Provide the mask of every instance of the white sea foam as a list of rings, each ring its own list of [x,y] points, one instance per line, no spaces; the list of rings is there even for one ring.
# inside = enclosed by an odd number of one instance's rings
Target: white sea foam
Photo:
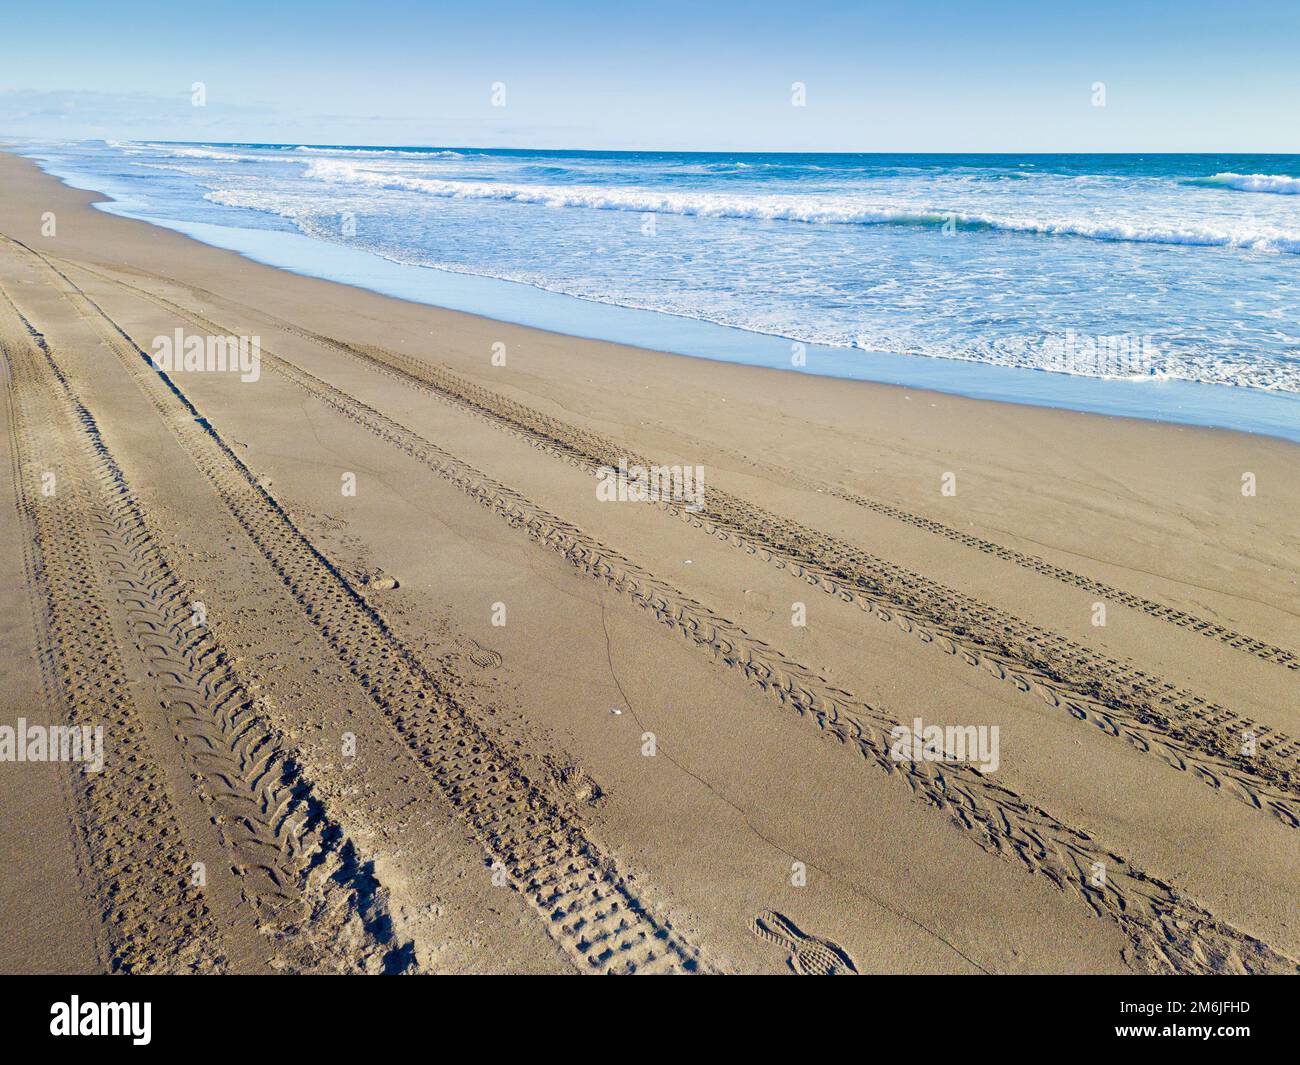
[[[1136,220],[1073,218],[1036,218],[951,212],[910,205],[871,203],[839,195],[792,195],[770,196],[738,193],[664,192],[632,187],[613,188],[591,185],[531,185],[439,179],[417,176],[407,171],[381,170],[344,160],[324,159],[308,163],[304,176],[333,184],[407,191],[451,199],[512,202],[553,208],[579,208],[713,218],[843,225],[892,225],[1001,231],[1052,236],[1070,236],[1102,241],[1221,247],[1300,254],[1300,231],[1269,227],[1151,224]]]
[[[1284,195],[1300,195],[1300,178],[1283,175],[1252,174],[1247,175],[1230,172],[1222,172],[1209,177],[1192,179],[1189,184],[1230,189],[1238,191]]]
[[[448,261],[417,247],[362,246],[395,262],[515,282],[585,300],[671,314],[834,348],[849,348],[1035,370],[1081,377],[1151,381],[1181,380],[1282,392],[1300,392],[1300,362],[1257,357],[1248,351],[1231,357],[1214,348],[1185,343],[1158,351],[1139,368],[1119,371],[1088,359],[1068,360],[1055,355],[1056,336],[1027,333],[992,334],[909,326],[896,315],[875,315],[869,328],[840,326],[825,318],[813,320],[796,306],[774,303],[761,306],[745,301],[723,304],[706,293],[698,294],[673,286],[651,291],[624,284],[612,293],[608,276],[558,278],[538,269],[503,269]],[[320,212],[321,202],[258,188],[208,192],[210,202],[274,213],[292,221],[306,236],[337,241],[337,216]],[[874,291],[879,300],[906,299],[908,286],[885,282]],[[921,294],[922,303],[932,298]]]
[[[301,145],[291,150],[305,154],[371,156],[396,156],[423,159],[448,159],[465,158],[464,154],[451,150],[420,150],[377,148],[348,148],[320,147]]]
[[[171,158],[182,158],[223,162],[237,162],[264,161],[268,156],[250,153],[212,148],[181,145],[149,143],[134,143],[125,149],[128,154],[137,155],[143,154],[158,155]]]
[[[116,158],[194,178],[192,192],[171,180],[163,195],[203,197],[211,204],[256,210],[285,221],[227,218],[220,210],[199,217],[255,227],[290,225],[313,239],[339,243],[401,263],[510,281],[584,300],[708,321],[812,345],[923,356],[1089,377],[1189,381],[1300,393],[1300,281],[1289,254],[1300,254],[1299,178],[1235,171],[1284,170],[1288,163],[1204,164],[1197,180],[1157,162],[1126,172],[1102,160],[1095,171],[1029,170],[1017,185],[1007,164],[909,165],[903,159],[819,167],[819,160],[533,154],[314,146],[146,145],[113,145]],[[1046,357],[1048,339],[1071,331],[1156,336],[1161,350],[1138,372]],[[658,240],[647,238],[639,215],[659,214]],[[339,220],[350,215],[360,224],[346,235]]]

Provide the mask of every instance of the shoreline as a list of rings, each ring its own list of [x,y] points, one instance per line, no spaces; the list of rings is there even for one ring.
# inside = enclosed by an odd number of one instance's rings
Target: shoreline
[[[83,967],[148,943],[164,968],[201,967],[222,956],[234,970],[560,971],[606,967],[790,971],[789,955],[761,930],[791,926],[832,943],[858,972],[1108,972],[1295,971],[1300,934],[1290,917],[1299,870],[1295,681],[1300,655],[1300,469],[1294,444],[1267,436],[1036,407],[675,355],[518,326],[280,270],[165,229],[92,208],[96,197],[0,151],[0,340],[10,402],[0,409],[17,474],[2,487],[6,527],[23,544],[3,573],[4,720],[59,720],[63,684],[88,712],[134,714],[106,733],[107,773],[148,772],[120,793],[152,802],[176,853],[209,869],[203,925],[181,945],[153,926],[194,901],[156,892],[176,863],[151,866],[111,803],[48,774],[27,790],[25,837],[2,840],[12,926],[65,929],[47,950]],[[195,724],[165,686],[190,657],[229,664],[254,741],[278,751],[346,854],[318,853],[330,876],[300,886],[293,864],[322,840],[253,839],[281,886],[323,918],[305,930],[269,905],[254,922],[243,900],[260,889],[242,841],[219,830],[257,802],[238,758],[208,762],[179,737],[215,735],[224,702]],[[706,470],[702,510],[602,500],[594,469],[621,456]],[[159,372],[144,353],[175,332],[260,338],[260,376]],[[890,759],[880,737],[915,721],[999,736],[995,769]],[[571,842],[580,877],[525,849],[537,838]],[[190,630],[193,601],[204,602],[207,631],[173,648],[152,634]],[[30,971],[29,943],[0,936],[6,969]],[[625,899],[632,932],[605,926],[609,898]],[[161,621],[135,631],[142,590]],[[111,938],[125,906],[134,938],[125,948]],[[1259,739],[1259,759],[1237,756],[1243,728]],[[90,689],[47,667],[95,670]],[[1107,891],[1090,889],[1094,861],[1107,864]],[[135,745],[127,771],[113,753],[124,736]],[[58,235],[41,236],[42,214],[53,211]],[[60,840],[33,861],[31,839]],[[123,550],[103,512],[125,523]],[[67,489],[40,495],[45,472]]]
[[[108,192],[75,183],[94,179],[78,171],[62,171],[11,146],[2,148],[29,161],[70,188],[95,195],[96,210],[166,229],[265,265],[301,276],[342,284],[413,303],[564,336],[735,365],[755,366],[797,374],[925,390],[974,400],[1264,435],[1300,444],[1300,394],[1172,379],[1132,380],[1033,369],[967,360],[830,347],[662,311],[639,309],[560,293],[523,282],[402,262],[366,250],[333,244],[295,231],[239,227],[148,216]],[[789,366],[796,343],[807,362],[803,368]]]
[[[396,322],[416,336],[437,335],[448,365],[480,381],[501,381],[535,399],[544,394],[563,408],[594,384],[609,401],[608,408],[585,412],[586,421],[637,423],[643,400],[621,392],[629,380],[646,380],[645,390],[668,397],[694,398],[697,412],[720,413],[720,404],[760,397],[761,408],[776,412],[789,403],[801,418],[815,411],[837,435],[858,422],[878,446],[882,432],[900,436],[899,456],[922,448],[955,463],[966,453],[1002,460],[1028,438],[1053,441],[1049,448],[1053,461],[1101,444],[1113,455],[1129,453],[1125,472],[1132,472],[1132,460],[1151,464],[1144,481],[1174,477],[1182,466],[1169,449],[1194,446],[1196,463],[1221,455],[1224,446],[1277,463],[1288,475],[1278,480],[1290,487],[1296,444],[1279,437],[1234,430],[983,399],[889,383],[827,377],[704,358],[580,337],[431,305],[261,264],[233,250],[218,248],[165,227],[99,210],[103,194],[71,187],[22,156],[0,150],[0,160],[38,183],[22,191],[58,208],[65,206],[105,222],[106,232],[120,232],[134,250],[129,258],[105,258],[98,226],[88,236],[99,262],[141,269],[134,261],[163,253],[180,268],[174,280],[202,282],[205,270],[227,277],[250,295],[263,279],[308,300],[337,327],[348,318],[334,307],[360,307],[367,323]],[[505,368],[491,365],[492,345],[501,340],[513,356],[524,349],[537,362],[521,370],[515,357]],[[38,213],[25,219],[25,238],[33,248],[57,250],[69,235],[50,240],[40,237]],[[576,367],[591,375],[571,391],[561,387]],[[768,434],[745,427],[746,441],[765,449]],[[918,502],[917,488],[901,492],[898,500]]]

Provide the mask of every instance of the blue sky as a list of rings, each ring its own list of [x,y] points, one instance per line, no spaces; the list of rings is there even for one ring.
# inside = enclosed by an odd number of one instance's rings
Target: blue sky
[[[144,3],[69,0],[51,6],[29,3],[6,14],[0,78],[0,135],[292,142],[726,150],[977,151],[1300,151],[1299,4],[1294,2],[1066,3],[967,3],[658,2],[642,5],[496,0],[477,4],[300,2]],[[790,105],[794,82],[806,84],[806,107]],[[206,85],[206,107],[190,104],[195,81]],[[492,107],[492,85],[505,84],[505,107]],[[1105,107],[1094,106],[1094,83],[1105,85]]]

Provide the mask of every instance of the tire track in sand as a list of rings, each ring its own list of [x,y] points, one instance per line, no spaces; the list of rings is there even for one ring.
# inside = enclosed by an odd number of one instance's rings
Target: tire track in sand
[[[1182,609],[1158,602],[1057,565],[1041,557],[1014,549],[894,505],[870,498],[845,487],[816,479],[776,463],[756,458],[734,449],[691,437],[694,442],[717,451],[755,469],[762,470],[798,487],[841,500],[1071,586],[1248,653],[1262,660],[1300,671],[1300,656],[1290,650],[1255,638]]]
[[[1255,809],[1264,810],[1292,829],[1300,825],[1300,741],[1120,661],[1103,657],[1074,642],[862,551],[850,544],[711,488],[701,512],[690,511],[680,503],[660,502],[658,508],[786,571],[807,583],[968,663],[1115,737]],[[541,449],[593,474],[620,461],[649,467],[655,464],[589,432],[581,431],[435,369],[422,378],[422,363],[385,352],[401,370],[378,364],[378,369],[471,412]],[[375,355],[329,342],[373,363]],[[1244,754],[1245,738],[1253,738],[1256,754]]]
[[[454,810],[464,819],[486,850],[494,868],[504,872],[544,920],[549,932],[582,971],[627,973],[694,972],[703,968],[697,950],[665,919],[649,911],[610,857],[602,852],[579,823],[567,814],[477,722],[474,708],[425,667],[332,563],[304,536],[281,507],[171,379],[157,370],[125,331],[63,273],[47,262],[61,283],[61,292],[114,351],[173,435],[278,575],[301,609],[401,739],[414,751]]]
[[[710,488],[702,513],[671,503],[656,504],[662,510],[788,572],[828,594],[859,606],[862,610],[1011,685],[1133,747],[1296,829],[1300,823],[1300,742],[1129,665],[1098,655],[1082,646],[873,556],[847,543],[761,509],[731,495]],[[619,463],[654,465],[592,432],[580,430],[414,358],[372,348],[363,349],[308,331],[267,313],[249,309],[298,336],[360,360],[363,365],[476,416],[589,473]],[[137,286],[88,270],[92,276],[129,290],[211,330],[227,332],[206,317]],[[1256,754],[1244,754],[1244,740],[1253,736]]]
[[[395,944],[377,880],[338,825],[332,821],[274,727],[242,685],[208,627],[193,625],[190,596],[157,544],[143,512],[94,421],[43,338],[5,292],[6,300],[34,343],[4,346],[25,441],[53,434],[60,444],[53,469],[65,487],[74,481],[77,535],[94,558],[131,646],[115,645],[115,654],[137,658],[152,705],[161,709],[178,744],[194,789],[224,851],[220,861],[239,885],[238,895],[223,889],[222,869],[204,889],[230,952],[219,963],[194,967],[236,970],[346,968],[396,972],[410,966],[411,946]],[[155,966],[135,963],[130,950],[110,945],[110,968],[146,972]],[[347,957],[337,954],[336,937],[348,923],[359,923],[363,934],[350,938]],[[67,550],[67,540],[56,536],[39,541],[43,560]],[[159,956],[178,947],[162,929],[153,936]],[[53,615],[64,605],[61,595],[51,591],[44,608]],[[112,634],[112,620],[92,626],[97,633]],[[139,714],[149,705],[139,693],[131,698]],[[120,904],[108,908],[110,925],[119,921]],[[213,861],[190,841],[190,856]],[[185,879],[192,877],[192,863],[179,868]],[[29,407],[39,411],[40,421],[31,421]],[[160,781],[164,774],[155,767],[150,779]]]
[[[919,800],[946,813],[952,823],[984,850],[1017,863],[1087,905],[1094,914],[1114,921],[1128,940],[1135,964],[1152,972],[1215,973],[1298,972],[1300,965],[1256,938],[1220,920],[1164,882],[1141,871],[1097,841],[966,765],[900,762],[888,757],[888,736],[897,721],[785,656],[553,515],[373,409],[262,348],[263,363],[346,416],[421,461],[541,545],[558,552],[582,572],[627,595],[687,639],[709,650],[722,664],[737,670],[782,705],[787,705],[882,770],[905,781]],[[159,382],[177,396],[175,383],[153,367],[148,355],[115,324],[118,355],[141,380]],[[186,403],[188,425],[198,426],[218,442],[216,432]],[[64,274],[64,282],[110,323],[109,317]],[[255,488],[255,479],[240,465],[245,482]],[[393,693],[398,681],[380,682]]]
[[[1053,563],[1041,557],[990,541],[895,505],[876,500],[846,488],[807,476],[787,467],[674,430],[676,434],[806,489],[830,496],[941,537],[1057,581],[1094,594],[1134,610],[1292,670],[1300,670],[1300,653],[1245,634],[1177,607],[1155,601]],[[212,301],[239,307],[297,336],[355,357],[393,366],[436,389],[445,386],[445,394],[468,400],[470,392],[489,399],[487,404],[470,403],[474,407],[501,419],[500,405],[512,406],[533,419],[542,418],[572,435],[579,431],[474,385],[442,369],[406,356],[376,348],[363,348],[316,333],[273,314],[159,274],[158,279],[185,288]],[[180,310],[179,306],[148,290],[79,265],[84,272]],[[593,433],[581,434],[606,447],[611,446]],[[523,424],[506,417],[515,426]]]
[[[14,483],[24,527],[27,583],[37,627],[47,708],[62,708],[64,724],[77,728],[104,728],[104,768],[98,773],[73,773],[69,785],[77,828],[80,876],[95,911],[97,948],[106,971],[122,973],[224,971],[227,950],[202,892],[189,882],[194,853],[168,796],[164,773],[152,752],[128,683],[100,578],[101,567],[84,519],[85,490],[74,476],[59,475],[72,466],[49,403],[32,389],[22,362],[6,341],[2,345],[8,380],[7,397],[15,462]],[[53,495],[37,494],[45,473],[54,473]]]

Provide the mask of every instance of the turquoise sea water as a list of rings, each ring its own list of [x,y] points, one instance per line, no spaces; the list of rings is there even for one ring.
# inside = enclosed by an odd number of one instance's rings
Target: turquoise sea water
[[[759,155],[81,142],[19,145],[54,174],[114,197],[106,209],[157,222],[285,268],[525,324],[695,355],[1047,405],[1252,430],[1300,441],[1300,156],[1182,156]]]

